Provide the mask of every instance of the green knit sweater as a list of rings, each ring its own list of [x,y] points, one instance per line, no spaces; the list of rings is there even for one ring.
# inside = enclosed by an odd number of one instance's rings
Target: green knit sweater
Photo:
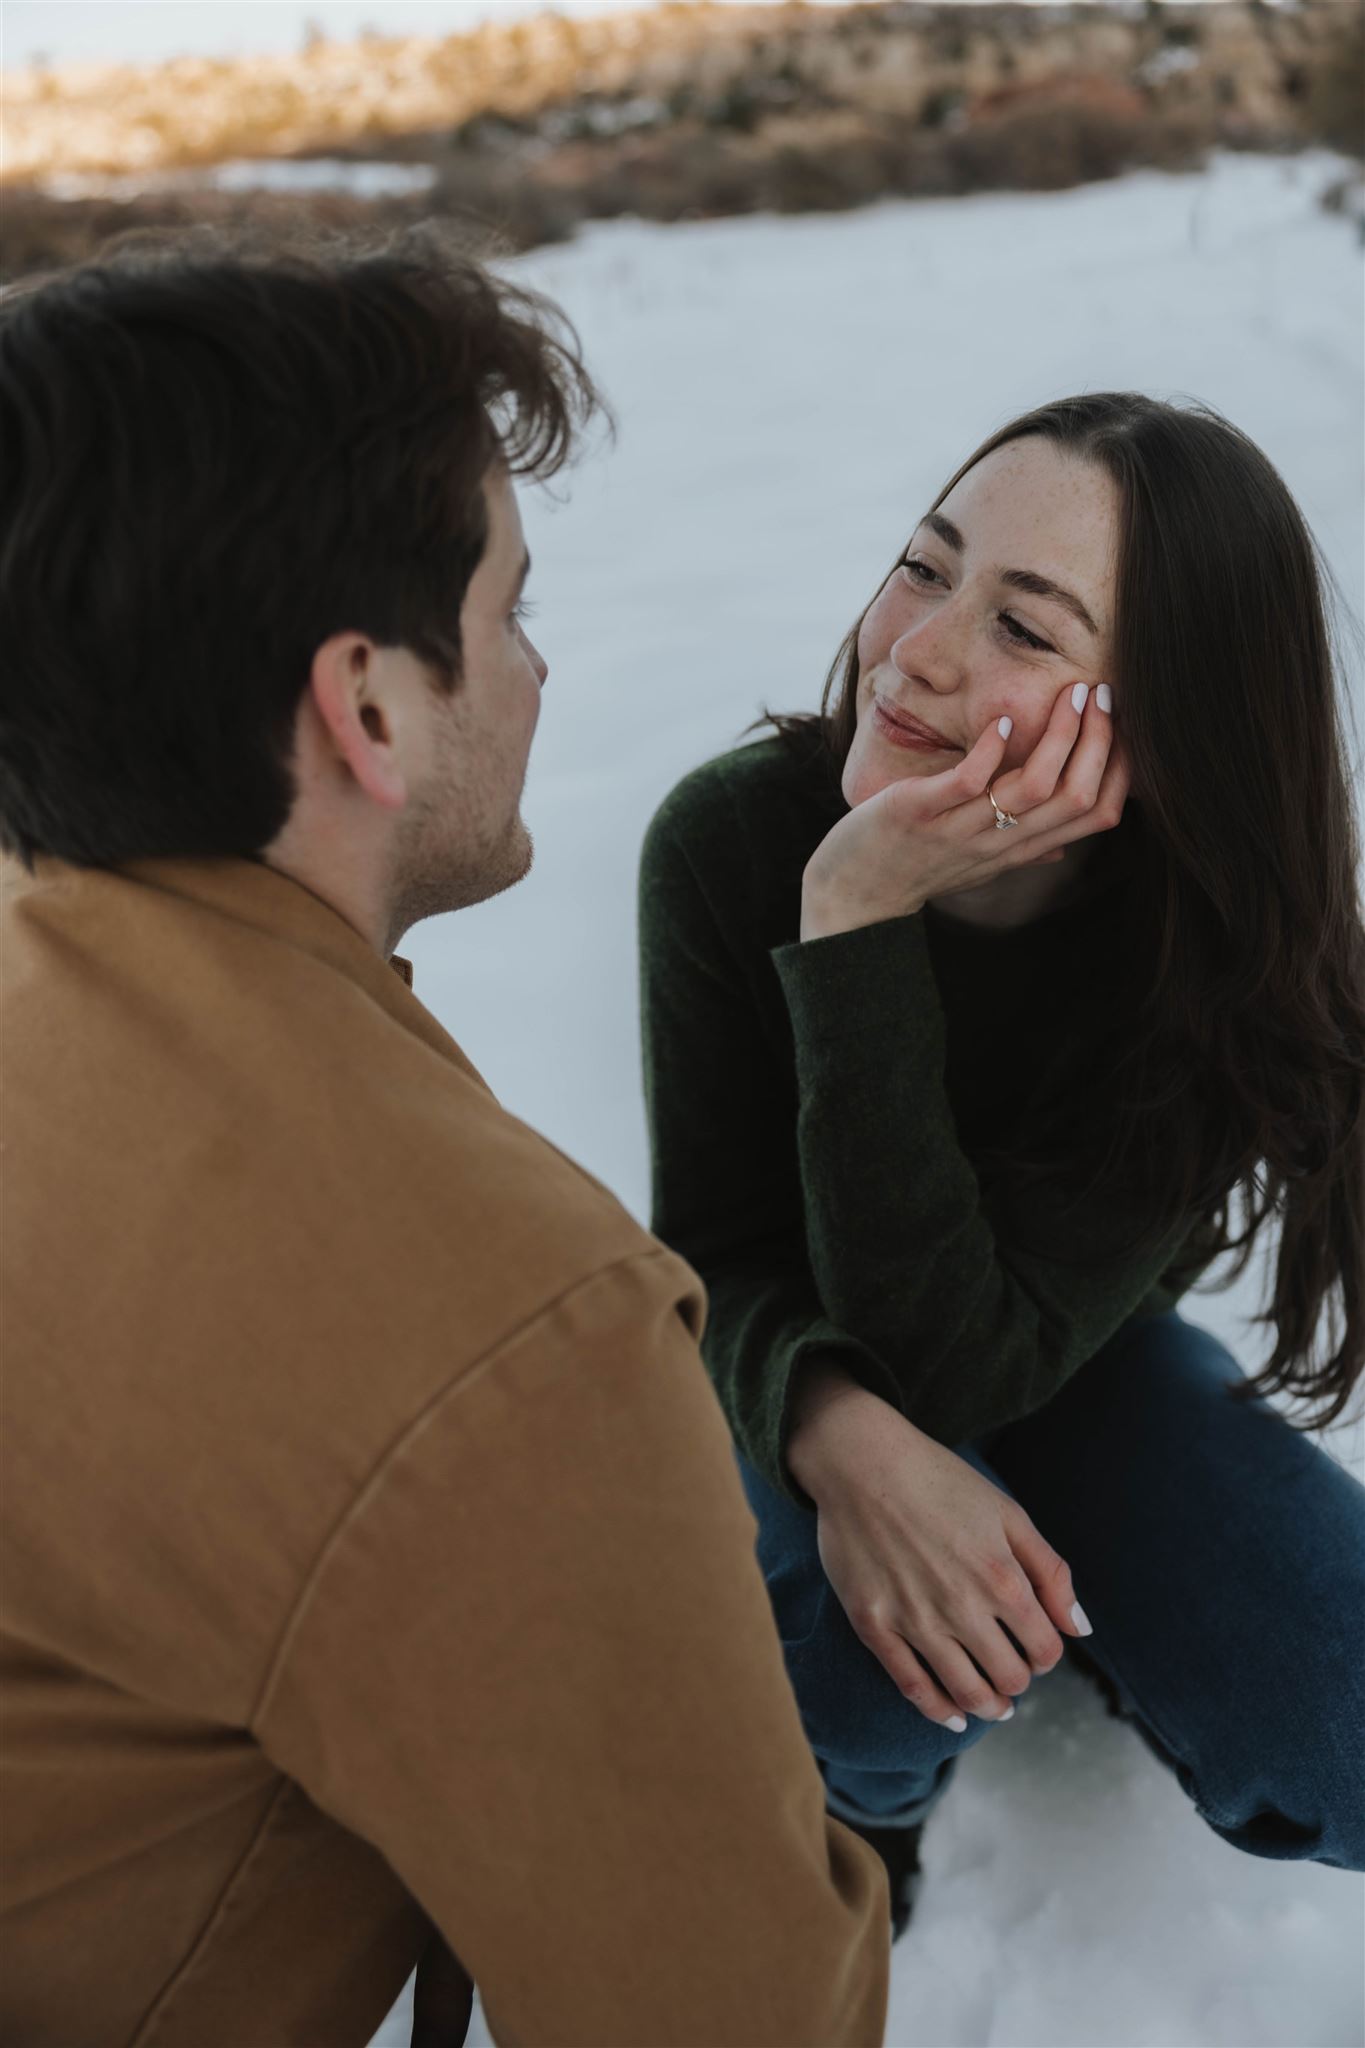
[[[701,1274],[711,1302],[703,1351],[739,1447],[771,1482],[793,1493],[783,1458],[792,1376],[809,1359],[832,1362],[894,1403],[919,1427],[950,1446],[977,1438],[1039,1407],[1134,1314],[1168,1308],[1208,1260],[1207,1242],[1186,1222],[1154,1244],[1124,1230],[1122,1209],[1047,1182],[1028,1193],[1026,1215],[998,1165],[1030,1090],[1100,1055],[1119,995],[1123,889],[1115,882],[1020,929],[989,933],[934,910],[800,944],[801,873],[812,851],[847,808],[827,761],[770,738],[723,756],[688,775],[662,804],[647,833],[641,871],[641,957],[645,1087],[653,1156],[653,1229]]]

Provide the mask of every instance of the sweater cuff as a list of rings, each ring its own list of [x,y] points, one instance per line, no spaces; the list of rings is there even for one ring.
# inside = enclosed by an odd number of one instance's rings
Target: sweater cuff
[[[849,1338],[838,1339],[832,1329],[827,1335],[815,1330],[783,1360],[779,1376],[774,1374],[770,1388],[772,1411],[768,1435],[754,1460],[762,1478],[802,1509],[813,1510],[814,1504],[797,1483],[787,1464],[787,1446],[795,1420],[794,1407],[799,1378],[807,1366],[827,1365],[843,1373],[852,1382],[879,1396],[898,1412],[904,1414],[904,1398],[891,1371],[864,1346]]]
[[[921,916],[917,913],[821,938],[776,946],[771,955],[783,990],[797,1046],[854,1038],[887,1037],[909,1052],[908,1031],[917,1047],[925,1046],[925,1035],[942,1036],[942,1013]]]

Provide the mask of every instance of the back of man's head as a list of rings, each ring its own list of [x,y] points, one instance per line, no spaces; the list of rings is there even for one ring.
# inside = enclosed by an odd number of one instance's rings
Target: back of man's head
[[[447,690],[459,681],[461,604],[488,537],[484,477],[499,459],[516,475],[553,475],[597,399],[566,323],[537,296],[515,288],[426,230],[378,249],[260,255],[197,240],[127,251],[12,294],[0,304],[0,642],[0,844],[29,862],[42,853],[93,866],[152,856],[256,856],[276,837],[291,810],[293,729],[315,649],[342,630],[413,651]]]

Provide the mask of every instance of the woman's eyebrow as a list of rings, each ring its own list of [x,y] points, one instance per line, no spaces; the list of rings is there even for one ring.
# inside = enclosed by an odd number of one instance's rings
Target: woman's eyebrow
[[[932,511],[925,515],[920,523],[929,527],[945,544],[956,552],[961,553],[965,552],[965,542],[959,529],[940,513]]]
[[[1035,572],[1024,570],[1005,570],[1000,572],[1000,580],[1010,587],[1031,595],[1050,599],[1066,608],[1092,636],[1098,637],[1098,629],[1087,608],[1079,597],[1047,578]],[[965,552],[965,542],[961,531],[940,512],[927,513],[921,523],[928,526],[945,545],[960,554]]]
[[[1009,586],[1025,593],[1052,600],[1067,609],[1092,636],[1098,637],[1098,628],[1080,598],[1049,579],[1034,572],[1023,570],[1005,570],[1000,572],[1000,580]]]

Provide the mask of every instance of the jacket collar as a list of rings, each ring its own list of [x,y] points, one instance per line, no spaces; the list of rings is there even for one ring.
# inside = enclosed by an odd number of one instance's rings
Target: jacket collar
[[[39,857],[31,874],[17,860],[7,857],[3,862],[5,893],[12,898],[56,892],[80,891],[88,880],[97,886],[120,882],[195,904],[234,923],[249,926],[317,958],[376,996],[387,1008],[402,1002],[394,977],[410,992],[413,986],[412,963],[398,955],[386,962],[357,930],[326,901],[290,877],[260,860],[199,858],[141,859],[109,869],[87,868],[49,857]]]

